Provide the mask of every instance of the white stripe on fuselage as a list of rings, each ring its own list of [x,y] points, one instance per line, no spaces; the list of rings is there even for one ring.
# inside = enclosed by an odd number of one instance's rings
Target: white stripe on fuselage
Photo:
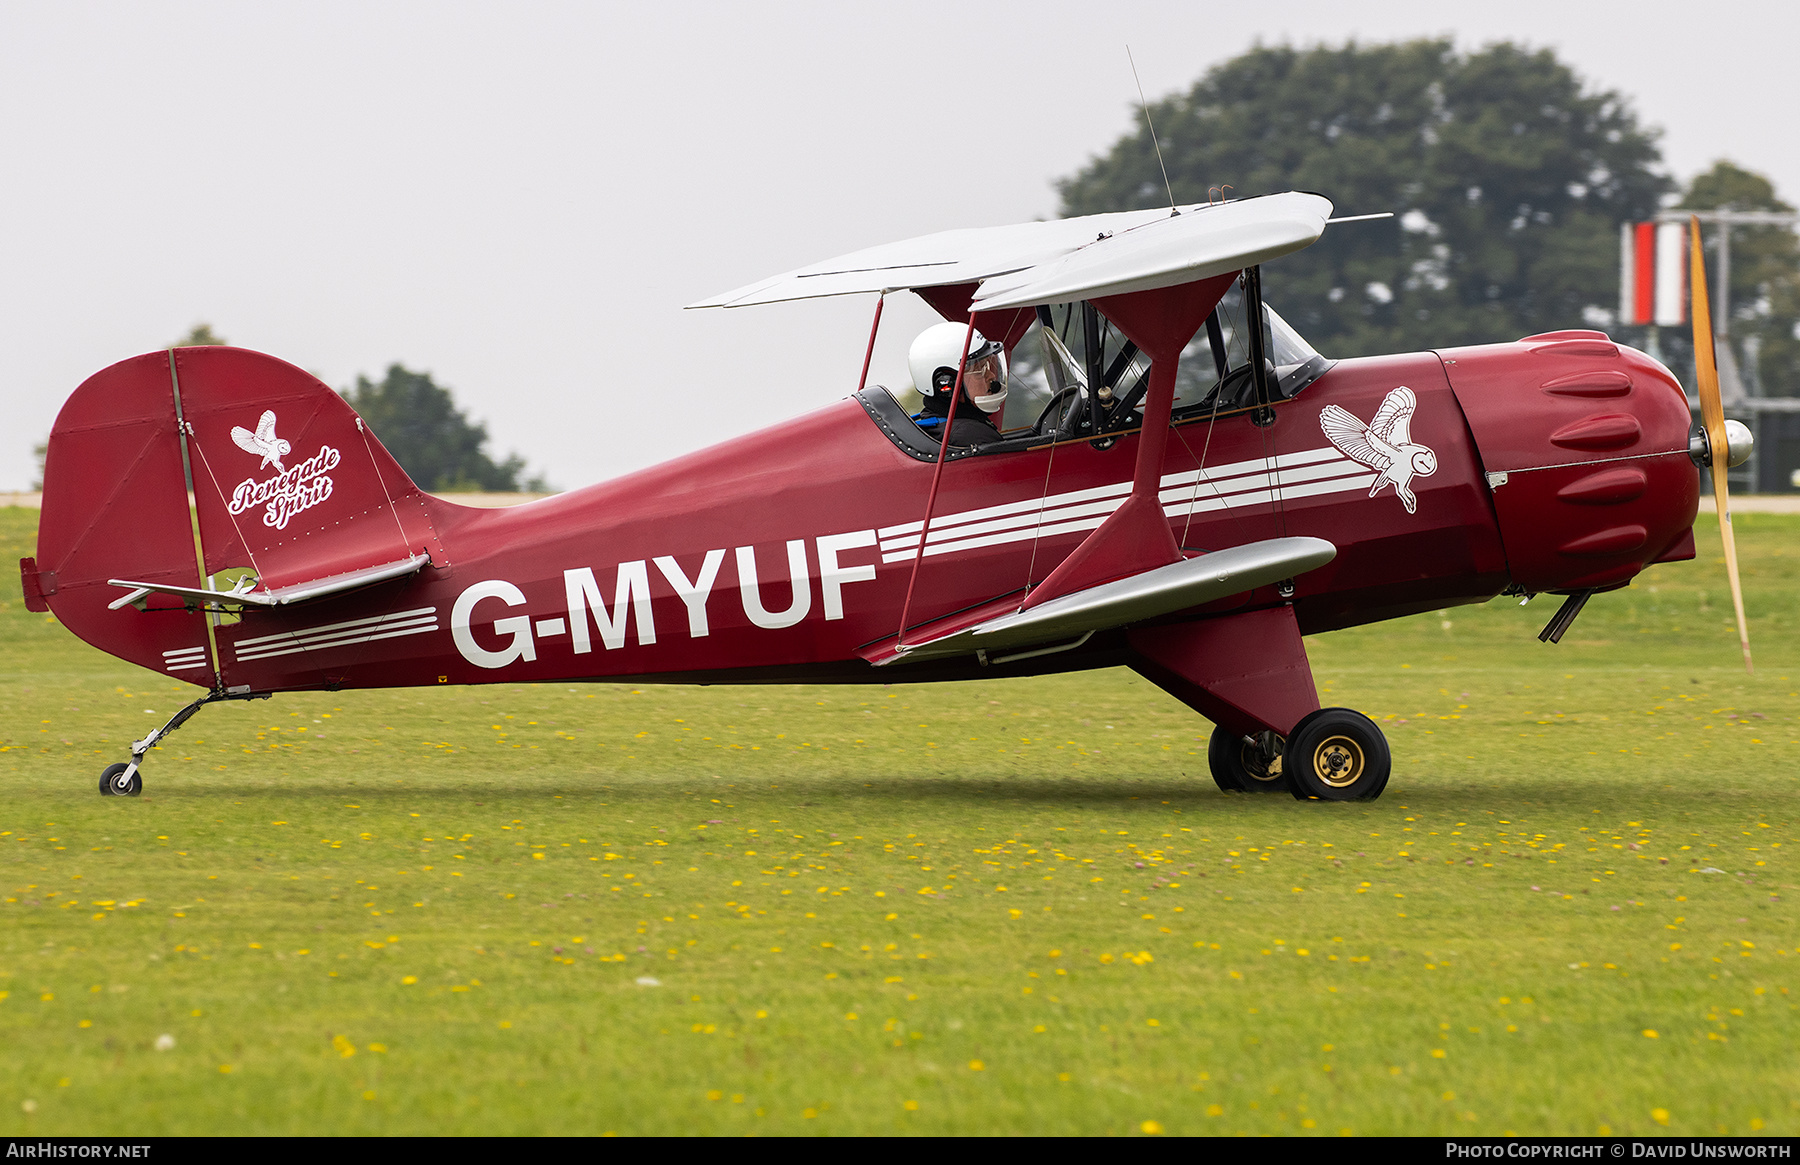
[[[1369,487],[1375,475],[1334,448],[1328,447],[1258,459],[1162,476],[1158,496],[1168,517],[1273,503],[1277,490],[1283,498],[1315,496]],[[1128,481],[933,517],[924,552],[926,557],[1095,529],[1122,505],[1132,486]],[[912,521],[878,530],[883,563],[909,560],[917,551],[922,521]]]
[[[162,653],[167,671],[191,670],[209,666],[206,657],[206,648],[202,646],[167,650]]]
[[[308,651],[320,651],[378,640],[431,632],[438,629],[436,607],[428,607],[320,626],[298,631],[288,631],[245,639],[233,645],[236,658],[239,663]]]

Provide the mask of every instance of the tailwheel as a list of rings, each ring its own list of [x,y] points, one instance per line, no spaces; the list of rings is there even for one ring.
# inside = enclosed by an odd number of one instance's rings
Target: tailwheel
[[[1343,707],[1317,710],[1301,720],[1289,735],[1283,765],[1293,795],[1300,799],[1315,798],[1334,801],[1371,800],[1382,794],[1391,774],[1391,756],[1385,737],[1372,720],[1358,712]]]
[[[142,788],[142,780],[136,764],[115,763],[104,770],[99,780],[98,790],[102,796],[140,796]]]
[[[1222,727],[1215,727],[1209,743],[1208,760],[1212,777],[1222,791],[1271,792],[1289,788],[1284,773],[1283,738],[1271,732],[1263,732],[1254,737],[1233,733]]]

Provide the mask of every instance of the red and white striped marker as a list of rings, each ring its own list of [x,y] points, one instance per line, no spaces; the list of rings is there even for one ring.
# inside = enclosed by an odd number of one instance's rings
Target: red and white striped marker
[[[1688,225],[1681,223],[1624,223],[1621,228],[1620,323],[1631,325],[1675,326],[1687,322],[1687,271]]]

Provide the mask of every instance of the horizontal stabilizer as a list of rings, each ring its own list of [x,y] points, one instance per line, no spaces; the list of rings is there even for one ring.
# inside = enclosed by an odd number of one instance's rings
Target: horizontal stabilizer
[[[1288,537],[1266,540],[1206,554],[1070,594],[1029,610],[992,618],[967,629],[925,643],[908,645],[880,663],[923,660],[970,654],[1020,651],[1075,639],[1092,632],[1138,622],[1209,603],[1305,573],[1331,562],[1338,552],[1331,542],[1311,537]]]
[[[142,600],[152,593],[166,594],[189,601],[271,608],[325,598],[369,585],[415,574],[431,561],[428,554],[418,554],[406,559],[267,590],[257,589],[222,591],[119,579],[108,580],[111,585],[130,588],[127,594],[109,603],[109,609],[115,610]]]

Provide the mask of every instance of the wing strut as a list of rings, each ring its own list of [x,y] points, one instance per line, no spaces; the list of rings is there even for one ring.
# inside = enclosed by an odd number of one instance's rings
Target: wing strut
[[[872,360],[873,351],[879,328],[885,301],[886,292],[884,290],[878,297],[871,326],[871,330],[860,377],[857,392],[860,393],[866,385],[868,375]]]
[[[943,471],[947,458],[947,448],[963,381],[968,354],[975,328],[975,312],[970,312],[965,338],[950,399],[924,517],[910,573],[896,641],[903,643],[910,613],[910,607],[929,533],[929,527]]]
[[[1177,369],[1181,353],[1238,275],[1236,271],[1185,284],[1103,297],[1093,302],[1152,362],[1131,492],[1122,506],[1080,544],[1029,596],[1020,609],[1027,610],[1056,598],[1132,574],[1165,566],[1182,559],[1158,495],[1168,441]]]

